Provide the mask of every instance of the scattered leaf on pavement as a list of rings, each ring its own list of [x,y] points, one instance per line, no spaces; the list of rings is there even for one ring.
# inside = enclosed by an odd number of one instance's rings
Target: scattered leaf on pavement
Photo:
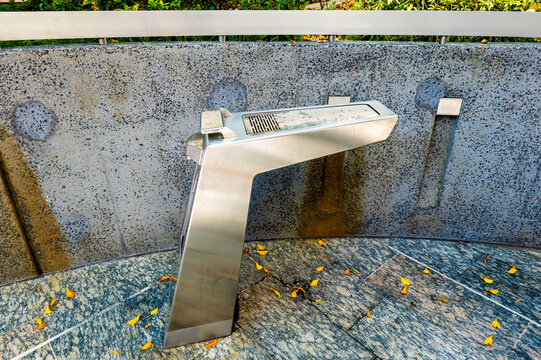
[[[260,255],[264,255],[268,253],[268,250],[257,250],[258,254]]]
[[[369,310],[367,310],[367,314],[366,315],[367,317],[371,317],[371,314]]]
[[[141,349],[142,350],[144,351],[145,350],[149,349],[151,347],[152,343],[152,341],[149,341],[149,342],[142,346]]]
[[[321,271],[325,268],[322,266],[318,267],[314,270],[319,271]]]
[[[157,313],[159,309],[160,308],[155,308],[155,309],[151,311],[151,315],[153,315]]]
[[[279,297],[281,296],[279,291],[276,290],[272,288],[267,288],[270,290],[277,296]]]
[[[217,339],[215,339],[210,342],[202,346],[208,349],[212,348],[212,347],[216,346],[217,342],[218,342]]]
[[[259,242],[257,242],[257,246],[258,250],[264,251],[265,249],[266,251],[266,247],[262,245],[259,244]]]
[[[407,286],[406,284],[404,287],[400,292],[403,296],[404,295],[408,293]]]
[[[71,290],[66,288],[66,296],[69,298],[74,298],[76,297],[76,293],[75,292]]]
[[[317,279],[314,280],[310,282],[310,286],[313,287],[317,286],[319,280]]]
[[[489,259],[491,259],[490,255],[489,257],[488,255],[484,260],[485,265]]]
[[[486,291],[492,294],[498,294],[498,291],[500,290],[496,289],[491,289],[485,288]]]
[[[431,272],[427,269],[429,268],[425,268],[423,271],[423,273],[428,274]]]
[[[118,350],[111,350],[111,353],[116,355],[117,353],[118,355]]]
[[[492,326],[497,329],[500,329],[501,327],[501,326],[497,320],[497,319],[492,322]]]
[[[321,240],[319,240],[318,243],[319,246],[327,247],[327,244],[325,243]]]
[[[140,319],[140,315],[139,313],[136,317],[126,323],[129,325],[133,325],[136,324],[139,320]]]
[[[494,280],[490,279],[487,277],[480,276],[485,282],[490,284],[493,283]]]
[[[493,344],[493,336],[489,336],[491,337],[487,337],[484,341],[484,344],[489,346]]]
[[[400,277],[402,283],[406,286],[408,286],[412,284],[407,280],[402,277]]]
[[[449,303],[449,301],[443,298],[437,298],[437,302],[438,301],[446,303]]]
[[[344,273],[346,275],[348,275],[350,273],[350,269],[348,268],[347,268]]]
[[[517,269],[515,266],[511,266],[511,267],[507,272],[511,274],[512,274],[516,273]]]
[[[298,290],[294,290],[291,294],[292,299],[293,298],[295,298],[299,295],[297,295]]]
[[[149,329],[147,328],[151,326],[151,323],[147,323],[149,324],[146,324],[144,328],[146,329],[144,330]]]
[[[171,277],[169,276],[165,276],[163,277],[159,280],[156,282],[158,283],[171,279]]]

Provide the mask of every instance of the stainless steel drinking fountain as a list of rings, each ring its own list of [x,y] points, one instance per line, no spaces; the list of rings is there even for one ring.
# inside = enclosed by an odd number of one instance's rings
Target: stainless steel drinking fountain
[[[398,119],[396,114],[377,101],[369,101],[340,105],[330,105],[263,111],[237,113],[233,114],[226,110],[203,112],[201,123],[201,132],[193,135],[188,139],[187,154],[197,164],[185,219],[181,247],[182,258],[165,344],[168,348],[231,334],[235,306],[241,258],[253,179],[257,174],[384,140],[389,136]]]

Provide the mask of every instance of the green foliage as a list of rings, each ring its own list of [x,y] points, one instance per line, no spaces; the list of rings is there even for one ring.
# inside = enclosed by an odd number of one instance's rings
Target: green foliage
[[[353,6],[353,10],[442,10],[465,11],[525,11],[535,4],[540,5],[534,0],[366,0],[362,1],[357,1]]]

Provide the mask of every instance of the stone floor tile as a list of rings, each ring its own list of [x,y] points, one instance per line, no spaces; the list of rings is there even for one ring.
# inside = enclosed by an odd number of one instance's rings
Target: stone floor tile
[[[128,325],[127,321],[131,319],[132,315],[129,311],[122,303],[113,308],[52,341],[51,345],[58,358],[69,360],[72,359],[76,360],[83,359],[88,360],[101,359],[164,359],[157,346],[153,345],[147,350],[143,351],[139,349],[150,340],[142,329],[142,328],[136,325]],[[117,354],[112,354],[113,349],[119,352]]]
[[[266,246],[268,252],[264,255],[257,254],[257,242],[249,242],[245,243],[250,249],[248,255],[257,262],[283,281],[292,284],[298,285],[307,283],[317,272],[315,268],[321,266],[329,267],[336,262],[334,257],[328,249],[317,244],[317,240],[311,240],[292,239],[288,240],[279,240],[259,242],[260,245]]]
[[[117,290],[117,294],[123,299],[149,286],[154,284],[164,276],[172,276],[177,277],[180,263],[180,257],[177,251],[168,251],[133,257],[99,264],[109,276],[113,285]]]
[[[351,328],[350,333],[382,359],[404,360],[419,359],[425,360],[430,359],[438,360],[443,359],[464,360],[479,359],[476,353],[470,349],[466,343],[462,342],[456,337],[427,320],[407,306],[390,298],[386,298],[371,311],[371,316],[362,318]]]
[[[455,278],[464,271],[477,259],[482,256],[481,252],[469,247],[465,243],[450,241],[440,241],[421,239],[408,239],[392,238],[387,240],[387,244],[391,247],[435,269],[452,278]]]
[[[515,346],[509,353],[507,359],[510,360],[541,360],[541,328],[531,323],[530,324],[522,335],[519,342]]]
[[[170,281],[163,281],[152,286],[148,289],[139,294],[130,297],[125,300],[125,304],[129,310],[130,310],[134,317],[140,314],[142,319],[152,316],[151,312],[156,309],[160,310],[165,308],[170,309],[170,293],[175,283]]]
[[[330,321],[346,330],[350,328],[359,318],[366,315],[366,312],[376,306],[385,294],[379,288],[365,282],[360,275],[350,269],[349,275],[344,274],[346,269],[342,264],[337,264],[331,268],[322,270],[318,276],[318,284],[314,287],[310,286],[306,287],[308,298],[313,302],[313,306],[317,307]],[[303,293],[298,290],[299,296]]]
[[[289,296],[291,289],[273,277],[268,278],[244,291],[239,296],[239,318],[238,323],[273,359],[374,359],[374,354],[364,348],[346,333],[332,323],[305,299],[301,297],[293,298]],[[280,297],[276,296],[269,288],[273,288],[281,293]]]
[[[255,261],[251,255],[246,253],[243,253],[241,261],[239,278],[239,282],[238,291],[243,291],[248,287],[262,280],[267,274],[263,270],[259,270],[256,268]],[[255,254],[259,257],[257,253]]]
[[[4,333],[8,332],[21,325],[32,320],[37,315],[34,310],[30,296],[30,290],[29,281],[25,281],[16,283],[0,287],[0,320],[0,336]]]
[[[213,359],[258,360],[271,359],[267,353],[252,339],[251,339],[243,329],[237,327],[234,331],[231,336],[218,339],[217,345],[209,349],[202,347],[211,341],[205,341],[194,344],[182,346],[175,348],[163,350],[165,357],[172,360],[181,359],[193,359],[191,358],[215,360]]]
[[[466,245],[481,252],[487,256],[489,256],[494,259],[497,259],[509,265],[514,265],[518,268],[522,268],[531,272],[541,272],[541,249],[513,247],[497,245],[476,243],[467,243]]]
[[[521,317],[472,292],[466,288],[453,282],[447,278],[435,273],[423,274],[423,266],[401,255],[399,255],[367,279],[368,283],[378,287],[388,295],[389,301],[394,301],[409,312],[415,312],[417,317],[422,317],[443,331],[449,336],[453,335],[470,349],[477,351],[477,358],[504,359],[506,353],[512,348],[526,327],[528,322]],[[400,280],[400,275],[411,282],[406,295],[399,294],[403,286]],[[495,339],[494,344],[488,351],[482,341],[491,334]],[[497,330],[492,327],[492,323],[496,318],[501,325],[501,329]],[[416,324],[412,320],[411,325]]]
[[[532,270],[533,265],[517,267],[517,271],[512,275],[507,272],[510,268],[509,264],[500,260],[495,258],[491,258],[485,263],[481,259],[465,271],[460,277],[458,281],[477,291],[487,294],[488,297],[509,308],[514,310],[532,320],[541,323],[541,270]],[[489,294],[485,289],[498,289],[498,294]],[[486,283],[480,276],[487,277],[494,281],[490,284]]]
[[[0,359],[10,359],[27,351],[43,342],[48,338],[44,330],[36,330],[35,327],[38,324],[31,322],[27,322],[7,332],[0,335]]]
[[[29,354],[23,357],[24,360],[59,360],[59,359],[54,352],[50,344],[48,344],[43,346]]]
[[[86,267],[60,272],[29,282],[29,291],[33,309],[48,325],[44,330],[49,337],[53,336],[76,325],[81,322],[97,314],[108,307],[120,301],[117,291],[112,285],[106,273],[97,264]],[[47,315],[44,311],[54,297],[58,300],[52,313]],[[66,287],[76,293],[76,297],[67,299],[66,292]]]

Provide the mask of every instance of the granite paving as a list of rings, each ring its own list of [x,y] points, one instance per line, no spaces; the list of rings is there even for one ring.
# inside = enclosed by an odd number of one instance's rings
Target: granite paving
[[[177,276],[180,258],[175,250],[107,262],[39,277],[0,288],[0,359],[356,359],[494,359],[498,360],[541,359],[540,290],[541,250],[436,240],[365,238],[325,238],[260,241],[269,253],[258,254],[258,242],[246,242],[241,264],[238,294],[238,312],[231,335],[220,339],[213,348],[204,347],[209,341],[163,350],[163,343],[176,282],[168,277]],[[43,310],[54,297],[58,299],[53,313],[47,314]],[[77,291],[76,298],[66,298],[65,287]],[[41,318],[48,325],[42,329],[36,329],[36,318]],[[410,281],[406,294],[400,293],[404,286],[400,276]],[[498,289],[498,294],[489,294],[484,287]],[[133,325],[126,323],[139,315],[141,319]],[[489,346],[483,343],[491,335],[494,343]],[[511,266],[518,268],[514,274],[507,273]],[[493,280],[489,285],[481,277]],[[149,349],[140,350],[150,341]],[[500,328],[492,326],[496,319]],[[264,267],[257,270],[256,263]]]

